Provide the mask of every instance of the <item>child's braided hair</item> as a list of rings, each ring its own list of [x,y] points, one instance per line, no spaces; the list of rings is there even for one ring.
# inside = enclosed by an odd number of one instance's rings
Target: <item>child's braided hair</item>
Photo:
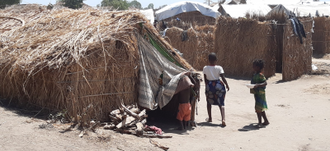
[[[257,59],[253,61],[253,65],[259,67],[260,69],[260,70],[264,68],[264,61],[261,59]]]

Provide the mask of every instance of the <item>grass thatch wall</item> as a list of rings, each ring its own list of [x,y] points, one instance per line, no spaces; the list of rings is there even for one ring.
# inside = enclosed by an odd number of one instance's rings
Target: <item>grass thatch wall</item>
[[[265,63],[264,73],[266,77],[274,76],[275,72],[275,55],[276,49],[272,43],[275,43],[274,36],[273,37],[272,27],[266,22],[261,23],[255,20],[245,19],[238,19],[224,18],[220,17],[217,22],[215,34],[215,47],[214,49],[218,57],[218,62],[224,69],[226,75],[242,77],[250,77],[253,75],[252,62],[256,59],[263,59]]]
[[[330,19],[325,17],[316,17],[318,18],[314,18],[315,23],[314,32],[313,37],[312,35],[313,40],[314,54],[319,55],[324,55],[330,53]]]
[[[166,33],[166,35],[169,39],[169,43],[175,48],[178,49],[182,54],[183,52],[183,58],[185,58],[189,64],[191,64],[194,68],[195,58],[195,54],[197,50],[198,36],[196,32],[193,28],[188,29],[187,32],[188,38],[186,41],[182,41],[181,37],[183,33],[183,30],[179,28],[175,27],[171,27],[173,28],[168,29]]]
[[[142,34],[147,30],[151,31],[156,39],[161,42],[164,47],[169,50],[173,48],[168,43],[158,36],[157,32],[149,22],[139,12],[104,12],[92,9],[84,10],[58,9],[46,12],[38,17],[25,21],[25,26],[15,28],[0,35],[0,39],[1,45],[0,49],[1,55],[0,64],[0,96],[12,100],[12,104],[32,104],[53,110],[66,110],[71,119],[77,122],[87,122],[92,119],[97,120],[102,120],[107,119],[110,111],[117,107],[116,100],[123,100],[125,104],[137,103],[137,92],[139,61],[137,40],[135,34]],[[192,67],[176,54],[174,57],[183,65],[187,68]],[[142,31],[141,24],[142,22],[147,22]]]
[[[291,22],[287,20],[287,27],[286,25],[284,29],[283,50],[283,80],[286,81],[294,80],[298,78],[304,74],[308,73],[311,71],[312,59],[313,48],[312,43],[312,37],[313,19],[311,18],[300,18],[299,20],[301,21],[304,27],[306,34],[307,38],[303,38],[303,44],[300,43],[298,36],[295,36],[292,29]]]
[[[194,68],[200,70],[202,70],[205,65],[209,64],[208,60],[208,56],[210,53],[215,51],[214,48],[214,36],[215,26],[210,25],[206,25],[204,26],[196,26],[195,29],[199,34],[198,37],[198,47],[197,45],[198,50],[195,55],[195,61],[196,61],[193,65]]]
[[[209,53],[215,51],[213,50],[214,46],[214,26],[208,25],[204,25],[206,26],[195,26],[194,28],[190,28],[186,30],[188,38],[186,41],[182,41],[181,37],[184,30],[176,27],[169,28],[166,33],[166,36],[173,47],[177,49],[182,53],[183,53],[183,58],[185,58],[194,68],[198,70],[202,70],[204,66],[208,63],[207,58]]]

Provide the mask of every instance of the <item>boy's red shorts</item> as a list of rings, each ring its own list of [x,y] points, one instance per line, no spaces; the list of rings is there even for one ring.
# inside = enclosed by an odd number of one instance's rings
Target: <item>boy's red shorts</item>
[[[177,115],[177,119],[180,121],[190,121],[191,117],[191,107],[190,103],[182,103],[184,104],[179,104],[179,111]]]

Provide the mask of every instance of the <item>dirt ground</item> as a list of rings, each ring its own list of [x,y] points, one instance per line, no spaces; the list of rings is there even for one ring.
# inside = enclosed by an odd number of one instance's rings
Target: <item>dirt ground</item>
[[[170,135],[174,138],[166,139],[152,139],[174,151],[185,150],[200,151],[225,150],[265,150],[269,151],[286,150],[311,151],[325,151],[330,150],[330,146],[329,142],[330,138],[330,77],[328,73],[312,75],[304,75],[300,79],[289,82],[281,82],[281,73],[269,79],[266,94],[269,109],[266,112],[270,122],[269,126],[259,129],[255,127],[257,120],[256,114],[254,112],[254,99],[245,84],[249,83],[249,80],[239,79],[227,79],[231,89],[227,94],[226,99],[226,115],[227,127],[220,127],[221,119],[219,108],[215,106],[212,107],[213,123],[204,122],[207,117],[205,95],[201,93],[201,100],[198,105],[198,116],[195,118],[199,126],[195,129],[184,132],[173,129],[178,126],[175,120],[162,119],[156,122],[158,127],[162,128],[166,135]],[[10,109],[5,107],[0,107],[0,150],[66,150],[70,151],[81,150],[161,150],[150,143],[150,138],[139,138],[134,136],[118,134],[112,131],[99,129],[95,133],[89,132],[81,138],[79,138],[80,131],[59,132],[68,126],[61,124],[47,125],[45,120],[33,118],[24,114],[21,114],[21,110]],[[314,59],[313,63],[323,70],[330,66],[329,60]],[[204,91],[204,84],[200,90]]]

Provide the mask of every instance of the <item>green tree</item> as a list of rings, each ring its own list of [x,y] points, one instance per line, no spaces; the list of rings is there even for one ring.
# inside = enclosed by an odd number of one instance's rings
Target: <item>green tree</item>
[[[150,3],[147,8],[150,9],[154,9],[154,4],[152,3]]]
[[[0,0],[0,8],[5,8],[7,5],[20,4],[21,0]]]
[[[78,9],[82,7],[83,1],[84,0],[58,0],[63,3],[63,6],[74,9]]]
[[[129,7],[132,7],[138,9],[142,9],[142,7],[141,3],[137,2],[139,1],[134,0],[129,3]]]
[[[127,10],[129,6],[129,3],[125,0],[102,0],[101,5],[103,7],[111,6],[115,9],[123,10]]]

